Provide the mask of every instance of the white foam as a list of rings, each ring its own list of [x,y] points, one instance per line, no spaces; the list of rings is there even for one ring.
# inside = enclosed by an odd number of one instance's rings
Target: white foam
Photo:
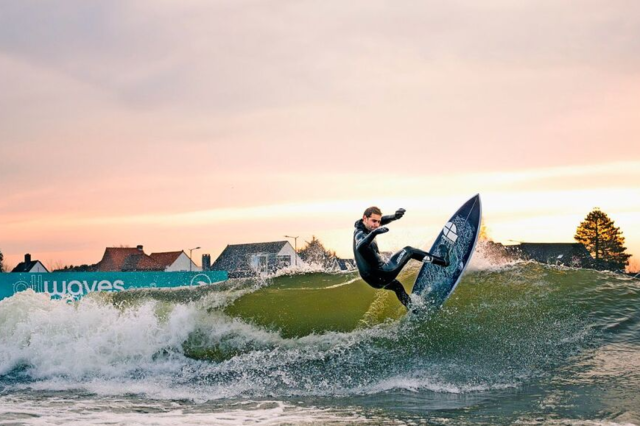
[[[376,394],[396,390],[405,390],[413,392],[419,392],[425,390],[438,393],[459,394],[492,390],[514,388],[518,386],[514,383],[477,384],[469,385],[461,385],[447,382],[436,377],[425,377],[424,374],[416,373],[413,374],[401,375],[388,378],[374,384],[356,390],[357,393],[370,394]]]
[[[75,398],[70,400],[58,399],[21,400],[12,398],[0,398],[0,417],[5,421],[29,425],[101,425],[105,424],[122,425],[233,425],[246,424],[269,425],[292,424],[343,424],[365,422],[365,418],[348,410],[324,409],[313,407],[303,407],[279,401],[263,401],[257,402],[247,401],[236,403],[222,409],[214,407],[203,409],[175,403],[154,403],[149,401],[109,400],[104,401],[89,399],[79,400]]]
[[[50,299],[45,295],[28,290],[0,302],[0,375],[22,364],[30,366],[30,373],[35,379],[61,375],[78,378],[96,374],[109,377],[120,376],[147,365],[162,369],[169,367],[155,361],[154,356],[162,350],[181,354],[181,345],[193,328],[195,310],[189,305],[177,305],[161,319],[155,314],[155,302],[146,302],[139,306],[123,310],[90,298],[74,303]]]
[[[467,270],[472,271],[500,270],[506,267],[509,267],[522,262],[522,261],[512,258],[504,256],[503,254],[495,250],[491,244],[485,241],[478,241],[470,263]]]
[[[388,325],[347,333],[312,334],[301,338],[283,338],[278,332],[267,330],[228,316],[210,306],[223,306],[231,296],[218,293],[209,295],[197,301],[173,305],[155,301],[139,300],[120,308],[108,303],[109,298],[89,297],[73,303],[49,299],[46,295],[26,291],[0,302],[0,375],[25,365],[29,377],[37,380],[12,385],[16,390],[71,391],[79,389],[103,395],[139,394],[162,400],[186,399],[196,401],[214,400],[245,395],[260,395],[279,389],[292,394],[317,394],[317,387],[331,394],[333,384],[312,383],[308,386],[300,382],[298,367],[333,357],[337,359],[348,356],[352,347],[372,338],[395,335]],[[229,354],[224,361],[195,360],[184,356],[184,348],[194,351],[201,349],[206,353],[212,349]]]

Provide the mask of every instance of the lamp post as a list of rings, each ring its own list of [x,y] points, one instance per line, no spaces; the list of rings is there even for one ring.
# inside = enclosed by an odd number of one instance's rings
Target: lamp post
[[[200,246],[197,247],[189,249],[189,258],[190,262],[189,269],[190,273],[192,270],[192,263],[193,265],[192,256],[192,252],[193,250],[197,250],[201,248]]]
[[[293,238],[294,240],[295,254],[294,263],[296,267],[297,265],[297,256],[298,258],[297,251],[297,238],[298,240],[299,236],[290,236],[286,235],[283,237],[288,238]]]

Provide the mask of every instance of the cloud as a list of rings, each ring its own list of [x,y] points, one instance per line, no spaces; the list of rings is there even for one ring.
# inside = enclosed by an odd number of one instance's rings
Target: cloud
[[[384,87],[394,90],[411,71],[403,72],[403,57],[433,69],[454,62],[470,68],[493,66],[534,69],[591,67],[609,70],[635,72],[639,64],[635,54],[640,46],[639,4],[627,1],[627,8],[599,1],[558,3],[553,1],[513,3],[501,1],[483,2],[407,2],[400,7],[385,1],[328,2],[254,1],[226,2],[189,1],[177,3],[140,1],[127,3],[70,1],[62,5],[47,5],[39,2],[25,1],[5,5],[0,23],[0,47],[6,52],[57,69],[114,93],[128,106],[143,108],[168,108],[172,106],[213,111],[241,111],[315,104],[363,95]]]
[[[451,187],[528,191],[551,189],[562,192],[611,185],[634,174],[595,171],[602,179],[594,184],[587,174],[546,174],[523,178],[529,170],[629,162],[640,159],[638,112],[639,100],[640,3],[628,0],[612,3],[596,0],[575,2],[494,0],[481,2],[410,1],[399,4],[381,0],[332,1],[144,1],[123,2],[70,0],[59,5],[27,0],[3,4],[0,27],[0,169],[5,195],[0,202],[0,215],[6,220],[46,221],[45,210],[62,216],[68,210],[78,216],[94,218],[169,217],[206,212],[363,199],[406,199],[417,193],[440,196]]]

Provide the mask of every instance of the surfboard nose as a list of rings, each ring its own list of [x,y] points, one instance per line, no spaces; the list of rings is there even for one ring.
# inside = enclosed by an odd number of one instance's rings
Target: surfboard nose
[[[465,202],[461,208],[461,210],[466,208],[470,210],[472,210],[475,206],[480,207],[481,207],[481,200],[480,193],[478,193],[471,197],[466,203]]]

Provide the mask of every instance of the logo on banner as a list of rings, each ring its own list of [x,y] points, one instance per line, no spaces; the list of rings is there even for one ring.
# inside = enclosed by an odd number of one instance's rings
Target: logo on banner
[[[85,280],[57,281],[44,281],[44,292],[49,293],[52,297],[58,296],[63,297],[68,295],[75,296],[81,296],[90,292],[103,291],[120,291],[124,290],[124,282],[121,280],[110,281],[105,279],[103,280],[97,280],[89,281]]]
[[[193,277],[191,281],[190,286],[204,285],[208,284],[212,284],[211,278],[208,275],[204,274],[197,274],[197,275]]]
[[[18,281],[13,284],[13,289],[14,293],[20,292],[28,289],[32,289],[36,292],[44,292],[43,277],[40,275],[34,275],[30,277],[30,283],[26,281],[22,280]]]

